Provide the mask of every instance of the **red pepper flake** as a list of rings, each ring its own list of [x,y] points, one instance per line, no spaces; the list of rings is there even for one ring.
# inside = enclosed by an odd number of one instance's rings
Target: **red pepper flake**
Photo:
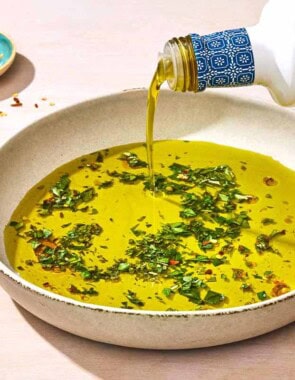
[[[254,204],[258,202],[259,198],[255,196],[250,196],[247,201],[248,204]],[[250,212],[252,211],[250,210],[249,210]]]
[[[274,178],[270,177],[264,177],[263,180],[264,184],[268,186],[274,186],[278,184],[278,183]]]
[[[57,289],[48,282],[45,282],[42,284],[44,288],[48,288],[52,290],[55,289]]]
[[[179,261],[178,260],[170,259],[169,261],[169,265],[175,265],[179,264]]]
[[[41,254],[42,254],[45,249],[45,246],[41,245],[38,246],[38,247],[34,249],[34,252],[38,258]]]
[[[57,244],[54,242],[47,239],[42,239],[44,240],[41,240],[42,245],[49,248],[54,249],[57,247]]]
[[[50,197],[50,198],[44,200],[44,204],[48,205],[49,204],[54,203],[54,197]]]
[[[13,101],[15,102],[10,105],[13,107],[19,107],[23,105],[19,99],[19,98],[15,96],[14,98],[13,96]]]
[[[210,242],[209,240],[206,240],[202,242],[202,245],[205,246],[211,243]]]
[[[272,290],[272,296],[278,296],[286,293],[290,290],[289,286],[282,281],[277,280],[275,281],[274,282],[275,286],[274,287]]]
[[[206,275],[212,275],[213,273],[212,269],[207,269],[205,272]]]

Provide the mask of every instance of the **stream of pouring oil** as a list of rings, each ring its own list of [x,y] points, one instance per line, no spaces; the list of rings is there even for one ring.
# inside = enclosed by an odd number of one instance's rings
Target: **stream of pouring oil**
[[[163,61],[160,59],[158,63],[157,68],[154,75],[149,88],[148,93],[147,107],[146,120],[146,139],[147,159],[149,174],[149,179],[151,184],[151,188],[154,193],[155,187],[154,169],[153,148],[153,136],[155,113],[160,88],[164,81],[166,80],[164,72]]]

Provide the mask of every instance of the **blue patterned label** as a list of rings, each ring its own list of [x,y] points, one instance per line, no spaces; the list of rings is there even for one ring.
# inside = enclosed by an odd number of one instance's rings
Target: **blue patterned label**
[[[244,27],[239,29],[228,30],[203,36],[196,34],[190,34],[197,63],[198,71],[198,91],[202,91],[209,87],[242,86],[254,83],[255,73],[254,59],[250,40],[247,32]]]

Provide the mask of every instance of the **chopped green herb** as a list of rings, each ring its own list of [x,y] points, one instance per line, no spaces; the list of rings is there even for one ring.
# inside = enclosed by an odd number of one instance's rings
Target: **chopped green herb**
[[[179,180],[187,182],[192,183],[202,188],[206,186],[228,188],[234,187],[236,185],[235,180],[235,176],[233,172],[230,167],[226,165],[222,165],[214,167],[203,168],[193,169],[189,166],[185,166],[177,163],[175,163],[169,166],[170,170],[174,173],[169,177],[175,180]]]
[[[127,293],[125,293],[126,298],[132,303],[140,307],[144,306],[144,302],[139,299],[136,295],[136,293],[130,290],[129,289]]]
[[[190,186],[171,181],[166,177],[161,174],[156,174],[155,177],[154,190],[157,192],[162,192],[169,195],[176,194],[181,194],[185,191],[192,187],[190,187]],[[147,190],[152,190],[152,187],[150,181],[145,181],[144,184],[144,189]]]
[[[241,289],[244,291],[253,291],[252,285],[247,283],[243,283],[241,286]]]
[[[268,277],[273,275],[273,271],[265,271],[264,274],[264,276]]]
[[[276,224],[276,221],[275,223],[274,219],[269,218],[265,218],[261,220],[261,222],[263,225],[267,225]]]
[[[96,162],[90,162],[92,163],[88,163],[84,166],[87,168],[91,169],[93,171],[98,171],[96,170],[100,169],[101,165]]]
[[[137,224],[131,228],[130,229],[132,233],[136,236],[138,236],[142,235],[146,233],[145,231],[141,230],[138,229],[139,224]]]
[[[124,271],[128,271],[128,270],[130,266],[130,264],[126,262],[120,262],[118,266],[118,270],[123,272]]]
[[[250,249],[242,245],[239,245],[238,247],[238,251],[242,254],[246,254],[246,255],[250,253]]]
[[[121,308],[128,309],[133,309],[133,307],[127,304],[129,303],[127,301],[123,301],[121,304]]]
[[[100,152],[98,152],[96,158],[96,162],[103,163],[104,161],[104,157],[102,153]]]
[[[221,275],[221,279],[223,279],[225,281],[229,281],[228,277],[223,273]]]
[[[124,172],[120,173],[116,171],[111,172],[107,171],[108,175],[112,177],[119,178],[119,181],[123,183],[130,184],[137,184],[137,183],[146,179],[146,176],[143,174],[136,174],[128,172],[122,171]]]
[[[130,152],[124,152],[119,158],[119,160],[126,161],[131,168],[143,168],[147,167],[147,163],[143,161],[138,158],[137,154]]]
[[[98,294],[98,292],[92,287],[88,289],[84,288],[83,290],[78,289],[76,286],[72,285],[71,285],[69,289],[68,289],[70,293],[75,294],[88,295],[93,296],[97,296]]]
[[[17,232],[22,229],[23,229],[25,225],[24,222],[10,221],[9,226],[13,227]]]
[[[77,190],[70,189],[70,180],[68,174],[64,174],[59,180],[51,189],[51,197],[44,200],[40,206],[39,215],[43,216],[47,216],[52,214],[55,209],[69,209],[73,211],[77,211],[78,207],[81,203],[85,203],[89,202],[93,199],[96,194],[94,188],[90,187],[81,192]]]
[[[254,278],[259,279],[263,279],[263,277],[256,273],[256,274],[253,275]]]
[[[204,299],[204,302],[209,305],[215,305],[219,304],[223,302],[225,298],[224,295],[214,291],[210,290],[209,290],[206,295]]]
[[[217,281],[216,276],[212,276],[206,281],[209,282],[216,282]]]
[[[260,291],[262,292],[258,292],[257,295],[258,299],[262,301],[263,301],[269,298],[266,293],[265,291]]]
[[[196,304],[200,304],[203,302],[200,295],[200,288],[204,287],[206,286],[203,281],[195,277],[188,276],[184,276],[180,279],[180,283],[179,292],[180,294],[188,298],[189,301]]]
[[[92,240],[93,236],[98,235],[102,232],[102,228],[96,223],[90,224],[78,224],[71,230],[61,239],[61,243],[63,247],[76,250],[81,250],[89,248],[92,244]]]
[[[70,226],[72,223],[68,223],[61,225],[62,228],[66,228]]]
[[[279,231],[274,230],[270,235],[261,234],[257,236],[255,247],[257,251],[257,252],[262,253],[266,251],[271,252],[277,253],[277,252],[270,244],[271,240],[278,236],[285,235],[287,231],[283,230]]]
[[[99,184],[98,188],[100,189],[109,188],[113,186],[114,182],[113,180],[108,180],[110,181],[105,181]]]
[[[163,294],[167,297],[169,297],[170,296],[172,292],[171,288],[164,288],[162,291]]]

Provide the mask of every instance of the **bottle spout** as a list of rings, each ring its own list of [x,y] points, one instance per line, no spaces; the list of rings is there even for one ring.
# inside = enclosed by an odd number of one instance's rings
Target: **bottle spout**
[[[169,88],[174,91],[178,91],[177,90],[179,79],[179,71],[178,66],[179,68],[179,62],[177,65],[175,54],[171,47],[169,43],[167,43],[164,48],[164,52],[159,53],[158,56],[158,71],[160,75],[162,82],[167,81]]]
[[[172,60],[171,56],[170,56],[167,54],[163,53],[159,53],[158,55],[158,59],[160,74],[164,81],[166,80],[169,81],[173,80],[174,76],[175,76],[174,71]]]
[[[164,52],[160,54],[160,59],[162,63],[164,75],[171,90],[184,92],[189,91],[197,92],[198,88],[197,83],[197,66],[190,36],[186,36],[188,37],[173,38],[166,43],[164,47]]]

